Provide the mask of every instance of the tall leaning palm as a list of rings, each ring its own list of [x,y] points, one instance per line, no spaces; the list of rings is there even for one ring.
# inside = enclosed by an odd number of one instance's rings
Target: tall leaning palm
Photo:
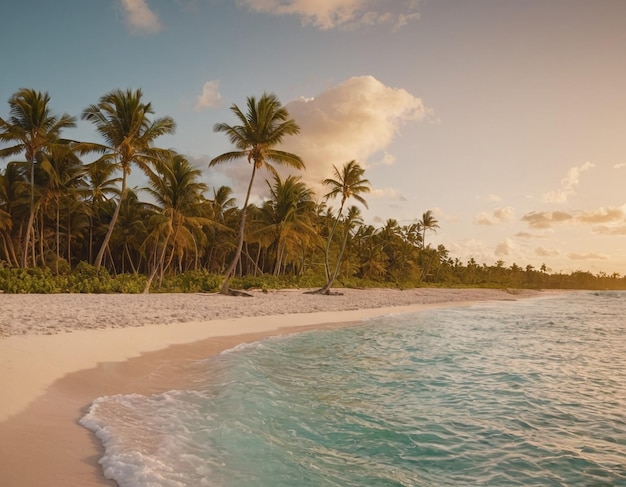
[[[440,228],[438,223],[438,221],[431,210],[429,210],[422,214],[422,219],[418,223],[422,231],[422,249],[426,248],[425,247],[425,235],[427,230],[436,232],[436,229]]]
[[[234,257],[226,272],[221,288],[221,294],[233,294],[229,289],[229,284],[241,256],[243,246],[247,212],[250,195],[256,173],[260,169],[265,168],[275,175],[276,171],[274,164],[284,165],[297,169],[304,169],[304,164],[299,156],[291,153],[275,149],[282,141],[285,136],[299,134],[299,128],[275,95],[264,93],[258,100],[254,97],[247,97],[247,110],[245,114],[236,104],[231,105],[231,110],[235,115],[240,123],[239,125],[229,125],[225,123],[219,123],[214,126],[214,131],[225,133],[236,150],[219,155],[210,162],[210,167],[242,158],[246,158],[252,169],[251,175],[242,211],[238,234],[238,242]]]
[[[171,117],[163,117],[152,120],[148,117],[154,113],[151,103],[142,102],[143,93],[140,89],[124,91],[117,89],[102,96],[97,105],[91,105],[82,112],[82,119],[93,122],[97,131],[105,141],[105,145],[91,144],[79,144],[78,148],[83,152],[96,151],[103,154],[98,161],[112,163],[122,172],[120,197],[94,264],[96,269],[100,269],[104,254],[119,216],[121,203],[127,191],[127,177],[130,173],[133,163],[145,172],[149,172],[150,168],[158,165],[170,151],[154,147],[155,140],[162,135],[174,133],[175,123]]]
[[[334,178],[329,178],[322,181],[322,185],[330,186],[330,190],[325,196],[326,199],[332,199],[341,196],[339,211],[329,234],[325,251],[325,267],[327,282],[330,282],[332,276],[330,269],[329,256],[331,243],[337,226],[342,219],[344,207],[346,202],[349,198],[353,198],[368,208],[366,200],[360,195],[371,191],[369,180],[363,178],[365,171],[357,161],[353,160],[344,164],[341,170],[333,165]]]
[[[52,115],[50,107],[50,97],[47,92],[43,93],[32,89],[23,88],[19,90],[9,98],[10,115],[7,120],[0,117],[0,143],[7,144],[14,144],[0,150],[0,159],[24,153],[30,172],[30,208],[28,221],[25,232],[23,248],[22,265],[26,267],[28,260],[28,255],[35,214],[35,165],[37,156],[54,145],[66,142],[60,138],[63,129],[75,127],[75,118],[65,114],[58,116]]]

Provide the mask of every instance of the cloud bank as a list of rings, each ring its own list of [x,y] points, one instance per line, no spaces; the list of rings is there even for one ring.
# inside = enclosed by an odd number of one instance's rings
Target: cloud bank
[[[527,223],[531,228],[538,229],[542,229],[551,228],[558,224],[568,223],[591,224],[606,224],[602,227],[593,227],[600,228],[610,229],[618,225],[626,225],[626,205],[619,207],[602,207],[597,210],[577,212],[556,211],[538,212],[531,212],[524,215],[521,220]],[[610,231],[598,232],[596,233],[610,233]]]
[[[303,25],[312,25],[317,28],[324,30],[336,28],[355,28],[361,26],[381,24],[391,24],[395,30],[419,18],[416,0],[236,0],[237,5],[253,12],[262,13],[277,16],[291,15],[299,17]]]
[[[146,0],[120,0],[121,6],[125,15],[125,22],[132,33],[154,33],[159,31],[162,29],[162,25],[157,14],[150,9]]]
[[[285,139],[283,149],[301,155],[307,170],[301,175],[314,187],[332,174],[332,166],[342,167],[344,163],[355,160],[365,167],[379,159],[393,162],[393,158],[385,152],[399,132],[403,123],[423,119],[427,113],[421,99],[404,90],[387,86],[371,76],[352,77],[311,99],[299,99],[284,105],[301,129],[299,135]]]

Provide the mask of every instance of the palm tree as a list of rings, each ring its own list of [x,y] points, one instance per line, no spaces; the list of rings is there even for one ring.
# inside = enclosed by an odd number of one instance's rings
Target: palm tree
[[[42,215],[42,221],[44,215],[52,209],[54,222],[55,248],[55,258],[54,262],[55,270],[58,274],[58,265],[61,258],[61,246],[60,242],[61,232],[61,218],[62,206],[68,207],[78,200],[80,190],[84,185],[83,177],[85,173],[85,167],[69,145],[61,146],[57,145],[39,154],[37,182],[41,192],[40,200],[37,205]],[[43,253],[40,257],[44,259]]]
[[[226,267],[226,259],[230,243],[230,234],[233,233],[232,228],[236,228],[238,220],[237,216],[236,201],[232,195],[234,191],[228,186],[223,185],[218,188],[213,190],[213,198],[209,200],[208,205],[210,218],[218,224],[210,226],[207,232],[207,237],[209,241],[206,258],[206,265],[207,269],[218,273],[223,272]]]
[[[8,190],[9,183],[8,178],[5,172],[0,171],[0,239],[2,240],[4,255],[4,259],[11,265],[13,265],[14,259],[13,260],[14,253],[12,254],[10,249],[12,245],[12,241],[10,232],[12,228],[13,223],[10,211],[9,191]]]
[[[186,250],[191,249],[197,253],[198,246],[192,230],[214,223],[210,219],[202,216],[202,207],[206,201],[203,194],[207,189],[206,184],[198,181],[201,171],[193,168],[182,155],[174,155],[167,163],[167,169],[161,173],[151,173],[149,177],[150,187],[148,191],[155,200],[159,209],[156,217],[153,231],[151,235],[155,242],[155,253],[159,247],[159,240],[163,241],[160,255],[154,265],[143,292],[149,292],[150,286],[158,270],[163,274],[172,261],[175,255],[182,257]],[[171,245],[171,252],[166,264],[166,252]]]
[[[240,258],[243,247],[247,210],[250,195],[256,172],[264,167],[273,174],[277,174],[273,164],[281,164],[297,169],[304,169],[304,164],[299,156],[291,153],[275,149],[281,142],[285,136],[299,134],[299,127],[280,103],[275,95],[264,93],[258,100],[254,97],[248,97],[246,114],[234,103],[231,108],[241,125],[229,125],[225,123],[219,123],[214,126],[214,131],[225,133],[237,150],[222,154],[214,158],[210,163],[210,167],[242,158],[246,158],[248,163],[252,165],[252,172],[241,214],[241,218],[238,233],[238,242],[234,257],[226,272],[221,288],[221,294],[237,294],[229,291],[229,281],[233,275]]]
[[[23,170],[23,164],[18,162],[9,162],[2,174],[0,171],[0,206],[9,217],[11,221],[7,221],[5,216],[2,230],[7,260],[11,265],[19,266],[20,262],[15,249],[15,243],[19,241],[19,236],[22,233],[20,228],[22,224],[27,218],[29,195],[28,182]]]
[[[344,236],[334,270],[327,282],[317,293],[324,294],[330,294],[330,290],[339,273],[347,243],[352,230],[356,227],[362,225],[363,223],[361,212],[358,207],[352,205],[349,209],[343,222],[344,227]]]
[[[267,183],[270,190],[271,198],[261,209],[265,224],[258,230],[258,234],[274,234],[276,255],[273,274],[278,275],[290,252],[299,244],[303,245],[310,239],[316,237],[316,231],[312,228],[310,217],[315,206],[313,198],[313,191],[302,182],[300,177],[289,176],[283,181],[280,176],[275,175],[273,184]]]
[[[26,268],[35,214],[35,170],[36,160],[41,151],[48,149],[54,145],[68,143],[60,138],[62,131],[67,128],[75,127],[75,118],[65,114],[58,116],[52,114],[50,108],[50,97],[47,92],[42,93],[31,89],[24,88],[19,90],[9,99],[10,113],[8,121],[0,117],[0,143],[14,144],[0,150],[0,159],[24,153],[30,172],[30,210],[24,238],[22,264]]]
[[[341,171],[333,165],[334,178],[328,178],[322,181],[323,185],[330,186],[331,190],[325,195],[325,199],[332,199],[338,196],[341,196],[339,211],[328,236],[324,255],[325,259],[325,270],[327,282],[322,288],[313,292],[320,293],[329,294],[329,290],[336,277],[336,272],[334,277],[330,270],[330,249],[334,234],[338,226],[342,221],[344,205],[349,198],[353,198],[368,208],[367,201],[360,195],[363,193],[368,193],[371,189],[369,180],[363,178],[365,170],[361,167],[357,161],[353,160],[344,164]],[[338,270],[342,256],[342,251],[336,264],[336,269]]]
[[[352,197],[368,208],[367,202],[361,195],[361,193],[367,193],[371,190],[369,180],[363,178],[365,170],[359,165],[357,161],[353,160],[344,164],[341,171],[333,165],[334,178],[328,178],[322,181],[323,185],[332,187],[331,189],[325,196],[326,199],[333,199],[338,196],[341,196],[340,206],[338,214],[331,229],[327,242],[325,252],[325,269],[327,281],[331,278],[329,258],[330,248],[333,237],[338,224],[342,219],[345,202]]]
[[[422,232],[422,249],[426,248],[425,247],[425,235],[427,230],[435,231],[439,228],[438,221],[431,210],[429,210],[423,213],[422,219],[417,223],[420,225]]]
[[[143,172],[149,172],[151,167],[157,166],[169,151],[153,147],[155,140],[162,135],[174,133],[175,123],[171,117],[162,117],[151,121],[149,115],[154,113],[151,103],[143,103],[142,98],[143,94],[140,89],[124,91],[117,89],[102,96],[97,105],[91,105],[82,112],[82,119],[92,122],[105,141],[105,145],[89,144],[78,144],[77,149],[86,152],[97,151],[104,154],[98,160],[110,162],[122,171],[121,192],[117,205],[110,222],[103,242],[95,260],[96,269],[100,269],[103,257],[119,215],[120,204],[124,197],[127,189],[127,177],[130,173],[132,165],[136,164]]]
[[[109,257],[114,255],[117,259],[111,258],[111,266],[115,273],[117,262],[121,273],[127,272],[126,263],[127,261],[133,274],[136,274],[141,265],[144,254],[142,246],[148,237],[147,225],[155,212],[154,206],[139,200],[138,192],[146,188],[128,188],[125,197],[120,203],[120,210],[115,230],[111,237],[107,250]],[[108,206],[103,204],[100,211]],[[110,200],[107,205],[110,207]]]
[[[93,248],[94,218],[98,219],[99,222],[103,207],[108,204],[111,197],[115,196],[119,197],[121,193],[117,184],[121,182],[121,178],[113,176],[116,170],[116,165],[111,161],[98,159],[86,166],[87,187],[84,196],[87,207],[86,212],[89,216],[89,229],[87,259],[89,263],[93,263]]]

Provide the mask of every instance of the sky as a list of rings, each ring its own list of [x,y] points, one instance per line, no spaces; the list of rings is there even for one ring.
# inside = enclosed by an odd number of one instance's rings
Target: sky
[[[214,123],[238,123],[230,110],[232,103],[244,108],[248,97],[274,92],[301,128],[300,134],[286,139],[282,148],[301,155],[307,170],[298,174],[322,195],[321,181],[349,160],[359,161],[372,185],[363,214],[365,222],[379,227],[392,217],[402,226],[417,221],[430,209],[439,221],[438,232],[427,234],[427,245],[445,245],[452,258],[490,264],[546,266],[553,272],[587,271],[626,274],[626,0],[21,0],[0,6],[0,116],[8,116],[8,98],[22,86],[50,93],[53,112],[77,115],[112,89],[141,88],[158,117],[169,115],[177,122],[177,133],[158,139],[158,146],[176,149],[202,171],[202,178],[211,188],[226,184],[234,189],[241,205],[251,170],[245,160],[209,169],[209,160],[231,148],[225,135],[213,131]],[[80,120],[65,136],[101,143],[91,125]],[[264,173],[252,189],[257,202],[265,195]],[[143,185],[135,169],[133,185]]]

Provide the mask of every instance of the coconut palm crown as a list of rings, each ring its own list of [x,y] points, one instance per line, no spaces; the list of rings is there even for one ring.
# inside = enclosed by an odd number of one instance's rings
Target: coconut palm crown
[[[246,114],[234,103],[230,108],[240,123],[236,125],[231,125],[224,123],[215,124],[214,131],[226,134],[237,150],[224,153],[216,157],[209,163],[210,167],[242,158],[246,158],[248,163],[252,165],[252,171],[242,211],[238,235],[238,242],[234,257],[226,272],[225,278],[221,287],[221,293],[229,294],[228,284],[234,272],[241,255],[243,244],[247,210],[250,195],[257,169],[265,168],[276,176],[275,163],[297,169],[304,169],[304,164],[299,156],[275,148],[288,135],[294,135],[299,133],[299,128],[295,121],[289,117],[288,111],[282,106],[276,95],[264,93],[259,99],[255,97],[248,97]]]
[[[360,195],[363,193],[369,193],[371,190],[370,183],[368,179],[363,178],[365,171],[355,159],[346,163],[342,166],[341,170],[333,165],[334,178],[328,178],[322,181],[322,185],[330,186],[330,190],[325,196],[326,199],[333,199],[341,195],[340,209],[328,236],[325,251],[325,268],[327,283],[331,281],[331,275],[329,259],[330,249],[331,243],[336,230],[337,226],[343,215],[343,210],[346,202],[349,198],[353,198],[368,208],[367,201]]]
[[[133,163],[147,173],[151,166],[157,166],[162,159],[168,155],[168,151],[154,147],[155,140],[162,135],[174,133],[175,123],[171,117],[163,117],[152,120],[148,117],[154,113],[151,103],[143,103],[142,98],[143,94],[140,89],[123,91],[117,88],[101,97],[98,104],[87,107],[82,114],[82,119],[92,122],[95,126],[96,130],[105,141],[105,145],[93,144],[79,144],[75,147],[82,152],[96,151],[102,153],[100,160],[112,162],[122,173],[121,194],[103,242],[95,261],[96,269],[100,268],[104,254],[119,215],[120,204],[125,195],[127,178]]]
[[[75,127],[75,118],[67,114],[59,116],[53,115],[50,109],[50,97],[47,92],[40,92],[32,89],[22,88],[12,95],[8,102],[10,109],[10,116],[6,120],[0,117],[0,144],[10,144],[7,147],[0,149],[0,159],[24,153],[26,161],[30,167],[30,208],[29,217],[24,238],[22,265],[26,266],[35,212],[35,169],[36,159],[41,152],[50,149],[53,145],[68,142],[59,138],[63,129]]]

